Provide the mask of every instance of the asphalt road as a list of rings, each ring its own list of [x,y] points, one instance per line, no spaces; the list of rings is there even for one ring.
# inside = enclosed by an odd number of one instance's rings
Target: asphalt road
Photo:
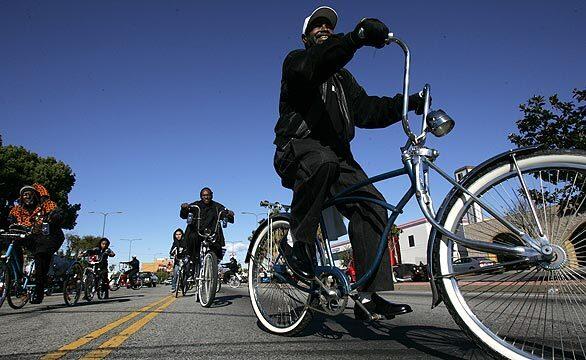
[[[457,327],[443,306],[431,310],[429,292],[399,291],[391,294],[394,301],[410,303],[415,312],[391,320],[369,325],[354,320],[351,303],[345,313],[335,318],[317,317],[309,328],[299,336],[288,338],[269,334],[261,329],[252,311],[247,290],[244,286],[238,289],[222,288],[213,307],[205,309],[199,305],[192,294],[176,299],[170,296],[168,285],[150,289],[144,288],[136,291],[124,289],[112,293],[109,300],[84,303],[72,308],[64,307],[61,294],[50,295],[42,305],[28,305],[20,310],[13,310],[5,303],[0,310],[0,358],[18,359],[141,358],[184,358],[269,359],[273,358],[286,359],[406,358],[411,359],[484,359],[488,357],[471,343]]]

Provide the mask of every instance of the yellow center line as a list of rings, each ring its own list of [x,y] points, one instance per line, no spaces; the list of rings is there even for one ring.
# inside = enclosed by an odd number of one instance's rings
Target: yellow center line
[[[70,351],[74,350],[98,338],[104,334],[138,316],[142,313],[158,305],[167,300],[168,300],[169,296],[165,296],[165,297],[139,309],[119,319],[112,322],[101,328],[91,332],[84,336],[70,343],[63,346],[57,350],[42,357],[41,360],[52,360],[59,359],[64,356]]]
[[[94,360],[99,359],[103,359],[107,356],[114,350],[124,343],[129,337],[138,331],[154,318],[166,308],[172,304],[176,299],[174,296],[156,309],[146,315],[123,330],[120,333],[101,344],[100,346],[83,357],[79,360],[86,360],[90,359]]]

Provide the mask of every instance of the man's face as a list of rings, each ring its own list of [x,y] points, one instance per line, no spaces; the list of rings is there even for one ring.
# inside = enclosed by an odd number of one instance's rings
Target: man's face
[[[22,196],[23,202],[25,206],[34,206],[36,202],[34,193],[32,190],[28,190],[24,192]]]
[[[304,43],[310,46],[316,44],[320,44],[327,40],[333,33],[333,27],[329,20],[323,17],[320,17],[313,20],[308,26],[308,30],[306,34],[302,39]]]
[[[202,191],[200,196],[203,203],[207,205],[211,203],[212,197],[212,193],[208,190],[207,189]]]
[[[106,249],[108,246],[108,242],[106,241],[101,241],[100,245],[102,249]]]

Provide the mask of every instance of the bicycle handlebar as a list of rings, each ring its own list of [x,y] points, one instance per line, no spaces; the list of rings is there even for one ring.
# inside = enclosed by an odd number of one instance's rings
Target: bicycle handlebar
[[[426,120],[429,109],[430,93],[430,88],[429,83],[425,85],[421,94],[425,102],[423,114],[422,131],[420,135],[415,135],[411,129],[408,117],[409,99],[410,64],[411,57],[409,48],[405,42],[394,36],[393,32],[389,32],[387,39],[385,42],[388,45],[394,43],[400,46],[403,51],[405,56],[404,67],[403,90],[402,124],[404,132],[408,137],[410,142],[414,144],[418,144],[424,141],[427,133],[427,127]],[[362,39],[365,39],[364,29],[360,28],[357,35]]]

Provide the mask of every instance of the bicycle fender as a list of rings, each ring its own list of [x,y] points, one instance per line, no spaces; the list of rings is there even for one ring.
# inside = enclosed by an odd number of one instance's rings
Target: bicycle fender
[[[245,263],[249,263],[253,246],[257,237],[264,228],[264,227],[268,226],[268,220],[264,219],[254,231],[248,248],[245,260]],[[270,216],[271,220],[285,220],[290,221],[292,216],[288,213],[279,213],[275,215]]]
[[[435,228],[432,228],[429,236],[427,248],[427,264],[428,276],[432,292],[432,309],[443,302],[442,295],[438,289],[438,283],[440,280],[436,278],[439,271],[433,262],[433,255],[436,244],[440,237]],[[509,150],[501,153],[486,160],[474,168],[460,180],[460,184],[464,187],[468,186],[472,179],[481,171],[490,165],[512,155],[524,154],[529,153],[541,148],[541,145],[532,146]],[[448,205],[456,195],[459,190],[453,186],[444,199],[436,214],[435,220],[441,224]]]

